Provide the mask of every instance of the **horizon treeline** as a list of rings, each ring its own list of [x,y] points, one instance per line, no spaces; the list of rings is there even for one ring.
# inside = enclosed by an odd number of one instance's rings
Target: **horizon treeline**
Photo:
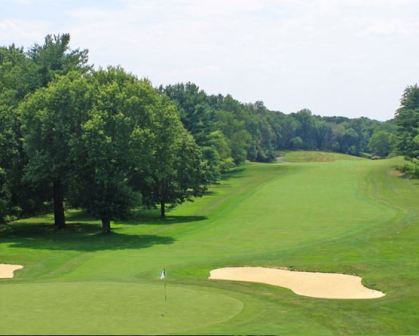
[[[236,100],[230,95],[208,95],[196,85],[192,83],[182,83],[174,85],[160,86],[159,90],[167,95],[176,102],[179,108],[182,121],[186,128],[194,137],[197,143],[202,147],[217,143],[227,143],[227,150],[221,151],[223,164],[240,164],[246,160],[262,162],[273,162],[277,157],[278,150],[316,150],[331,151],[355,155],[369,156],[369,154],[384,157],[388,155],[395,149],[396,141],[395,137],[396,127],[394,120],[382,122],[364,117],[358,118],[350,118],[337,116],[331,117],[314,116],[309,109],[303,109],[297,112],[288,114],[270,110],[260,101],[253,103],[242,103]],[[379,134],[375,142],[370,140]]]
[[[152,207],[159,206],[162,218],[166,208],[204,194],[208,185],[217,181],[224,173],[246,161],[271,162],[276,160],[279,151],[300,149],[333,151],[355,155],[385,157],[395,150],[399,142],[397,135],[400,125],[393,121],[382,122],[366,118],[324,117],[316,116],[306,109],[289,114],[268,110],[262,102],[241,103],[229,95],[208,95],[193,83],[179,84],[156,88],[147,80],[142,80],[118,67],[96,70],[88,62],[88,51],[69,48],[70,34],[46,36],[43,45],[36,44],[27,51],[14,45],[0,48],[0,222],[53,209],[56,227],[65,226],[65,206],[80,208],[101,219],[103,232],[110,232],[111,219],[125,216],[133,208],[141,206]]]

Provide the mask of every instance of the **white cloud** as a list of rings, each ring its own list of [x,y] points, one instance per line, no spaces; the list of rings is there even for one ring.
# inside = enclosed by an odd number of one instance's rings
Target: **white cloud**
[[[24,20],[12,18],[8,19],[0,20],[0,40],[2,44],[9,44],[14,42],[18,45],[27,45],[36,41],[37,41],[48,33],[49,29],[48,23],[43,21],[37,20]]]
[[[379,21],[379,20],[373,22],[367,25],[366,29],[366,33],[379,34],[393,34],[397,35],[410,37],[419,36],[419,21],[415,22],[406,22],[402,20],[397,20],[394,19],[390,20],[383,20]]]
[[[287,112],[307,107],[320,114],[366,115],[382,119],[391,117],[404,87],[418,80],[415,76],[419,71],[418,58],[419,54],[418,27],[419,8],[417,0],[196,0],[124,0],[111,2],[111,7],[90,1],[90,6],[79,5],[48,22],[29,21],[28,27],[14,28],[11,36],[16,42],[25,43],[29,39],[39,40],[39,35],[48,32],[67,31],[71,33],[74,47],[89,48],[92,61],[97,65],[120,64],[139,75],[148,77],[156,84],[192,80],[211,93],[230,93],[245,101],[264,100],[269,107]],[[0,35],[11,28],[2,28],[0,20]]]

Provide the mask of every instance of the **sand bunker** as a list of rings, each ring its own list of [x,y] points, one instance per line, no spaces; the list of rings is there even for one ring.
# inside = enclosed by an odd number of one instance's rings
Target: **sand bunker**
[[[14,271],[24,268],[20,265],[1,264],[0,265],[0,279],[3,278],[13,278],[14,276]]]
[[[218,269],[211,270],[209,279],[216,280],[227,280],[251,282],[261,283],[283,287],[291,289],[295,293],[299,295],[317,298],[336,299],[371,299],[383,297],[385,294],[379,291],[366,288],[361,283],[362,278],[357,276],[333,273],[303,272],[279,269],[258,267],[227,267]]]

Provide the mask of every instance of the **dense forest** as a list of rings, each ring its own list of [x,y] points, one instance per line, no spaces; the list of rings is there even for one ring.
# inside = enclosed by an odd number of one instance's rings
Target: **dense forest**
[[[140,79],[118,67],[96,69],[88,63],[88,51],[69,48],[70,35],[64,34],[54,36],[48,35],[42,45],[36,44],[28,50],[11,45],[0,48],[0,222],[53,209],[56,228],[65,227],[65,207],[78,207],[101,219],[103,232],[110,232],[110,223],[113,218],[124,216],[133,208],[141,206],[152,207],[159,206],[162,218],[167,207],[204,194],[208,185],[217,181],[224,173],[246,161],[272,162],[276,160],[280,151],[304,149],[331,151],[371,157],[385,157],[392,153],[402,153],[411,164],[405,170],[417,175],[419,112],[419,90],[417,86],[407,87],[394,121],[381,122],[367,118],[323,117],[314,115],[307,109],[289,114],[269,110],[262,102],[248,103],[239,102],[229,95],[209,95],[192,83],[155,87],[147,80]]]

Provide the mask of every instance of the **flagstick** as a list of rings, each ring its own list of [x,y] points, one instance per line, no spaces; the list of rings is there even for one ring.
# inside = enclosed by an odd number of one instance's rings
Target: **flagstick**
[[[166,272],[164,268],[160,276],[160,279],[163,280],[164,292],[164,298],[165,302],[162,316],[165,316],[167,301],[167,294],[166,277]]]
[[[166,279],[164,279],[164,284],[165,298],[165,303],[167,303],[167,290],[166,283]]]

